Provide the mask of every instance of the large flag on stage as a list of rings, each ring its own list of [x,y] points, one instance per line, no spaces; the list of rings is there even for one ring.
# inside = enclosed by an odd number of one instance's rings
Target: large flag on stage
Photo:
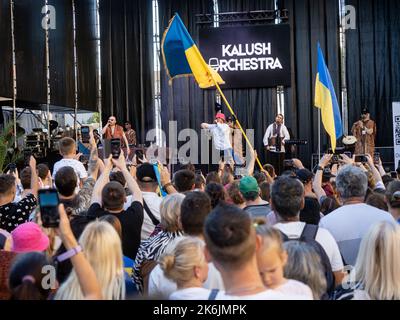
[[[224,82],[218,73],[207,64],[199,51],[178,14],[176,13],[171,20],[167,29],[164,34],[161,47],[163,57],[167,72],[171,79],[178,76],[189,75],[193,75],[201,88],[206,88],[214,86],[216,81],[219,84],[223,84]]]
[[[315,106],[321,109],[321,116],[324,127],[331,139],[331,146],[334,151],[336,148],[336,141],[343,135],[341,117],[337,99],[330,74],[325,62],[323,54],[318,42],[318,71],[316,79],[315,94]]]

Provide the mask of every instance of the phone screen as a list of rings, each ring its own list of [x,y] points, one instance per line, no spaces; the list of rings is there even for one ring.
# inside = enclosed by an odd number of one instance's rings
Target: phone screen
[[[360,163],[366,163],[367,161],[367,159],[365,155],[356,155],[355,158],[355,162]]]
[[[87,143],[89,142],[90,138],[89,131],[90,133],[90,128],[87,126],[82,126],[81,128],[81,132],[82,142]]]
[[[58,209],[59,200],[57,190],[53,189],[46,189],[48,190],[41,189],[38,194],[40,210],[42,222],[45,228],[53,228],[58,227],[60,219]]]
[[[118,159],[120,155],[121,151],[121,144],[120,139],[112,139],[111,142],[111,152],[112,156],[114,159]]]
[[[379,164],[380,157],[380,153],[376,152],[374,154],[374,164]]]

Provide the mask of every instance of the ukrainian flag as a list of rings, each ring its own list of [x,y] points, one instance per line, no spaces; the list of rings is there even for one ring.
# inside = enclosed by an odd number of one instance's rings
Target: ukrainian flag
[[[325,62],[323,54],[318,42],[318,71],[316,79],[315,94],[315,106],[321,109],[321,115],[323,124],[325,129],[329,135],[331,140],[331,146],[334,152],[336,146],[336,141],[343,135],[342,130],[341,116],[340,113],[337,99],[330,74]]]
[[[191,37],[177,12],[171,20],[167,29],[164,34],[161,47],[165,66],[168,74],[171,79],[180,76],[184,76],[193,75],[201,88],[206,88],[214,86],[216,81],[219,84],[223,84],[224,82],[218,73],[209,66],[205,61]]]

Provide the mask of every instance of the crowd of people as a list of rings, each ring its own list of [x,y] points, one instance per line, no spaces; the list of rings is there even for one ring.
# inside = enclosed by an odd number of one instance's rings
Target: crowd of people
[[[218,170],[204,176],[191,164],[184,165],[172,175],[164,165],[135,160],[128,164],[122,151],[118,159],[110,157],[103,160],[99,157],[96,140],[90,132],[90,157],[85,167],[76,157],[77,143],[71,137],[60,140],[60,152],[63,157],[51,170],[31,157],[27,167],[0,175],[0,299],[25,300],[134,299],[207,300],[387,300],[400,299],[400,252],[400,181],[387,174],[380,163],[376,165],[371,156],[367,155],[367,163],[358,163],[346,155],[340,155],[339,164],[333,164],[331,155],[324,155],[315,170],[307,170],[299,159],[293,159],[293,166],[276,177],[273,165],[267,164],[258,172],[255,168],[255,153],[248,164],[247,174],[239,179],[233,173],[232,165],[221,160]],[[39,189],[57,189],[59,201],[59,223],[57,228],[44,228],[38,201]]]

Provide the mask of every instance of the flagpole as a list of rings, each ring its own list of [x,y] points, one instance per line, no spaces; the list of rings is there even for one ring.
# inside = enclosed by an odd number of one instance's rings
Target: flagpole
[[[218,91],[224,102],[233,116],[234,116],[241,132],[243,135],[246,141],[250,147],[252,151],[253,152],[254,152],[254,148],[249,140],[242,127],[238,119],[235,114],[226,98],[221,89],[217,81],[213,78],[215,84]],[[259,161],[258,154],[256,157],[256,160],[261,170],[263,170],[263,168],[261,162]]]
[[[319,161],[321,158],[321,110],[322,109],[318,108],[318,151]]]

